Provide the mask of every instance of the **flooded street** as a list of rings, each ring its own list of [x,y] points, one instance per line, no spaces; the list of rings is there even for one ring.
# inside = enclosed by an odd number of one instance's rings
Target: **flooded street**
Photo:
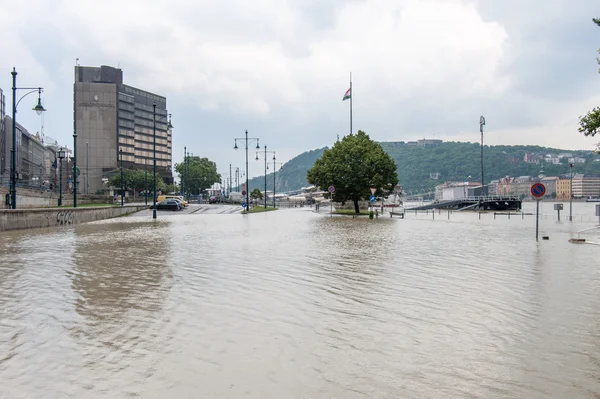
[[[510,218],[476,213],[431,214],[407,215],[407,219],[327,217],[302,208],[245,216],[221,211],[162,215],[153,223],[148,210],[137,215],[53,230],[31,230],[0,233],[0,398],[241,398],[588,398],[600,396],[600,246],[568,243],[574,232],[597,225],[593,204],[574,204],[575,222],[567,223],[568,203],[558,223],[550,203],[545,203],[539,232],[550,240],[535,242],[535,221],[531,216]],[[600,243],[597,232],[585,237]]]

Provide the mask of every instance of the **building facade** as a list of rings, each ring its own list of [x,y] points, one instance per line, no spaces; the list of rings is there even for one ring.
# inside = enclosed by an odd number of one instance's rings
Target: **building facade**
[[[568,200],[570,199],[571,181],[570,176],[567,176],[561,175],[557,181],[556,195],[556,199],[559,200]]]
[[[75,128],[77,135],[77,162],[82,174],[79,179],[78,192],[87,192],[91,194],[106,189],[105,181],[120,170],[121,153],[123,168],[135,168],[152,170],[154,157],[153,147],[154,133],[154,122],[156,126],[156,154],[157,174],[168,184],[173,184],[172,165],[172,132],[165,97],[124,84],[122,70],[108,66],[94,67],[75,66],[74,100]],[[153,115],[153,104],[156,104],[156,113]]]
[[[9,177],[10,161],[10,153],[7,147],[6,138],[7,140],[6,134],[7,135],[5,124],[5,116],[6,112],[5,105],[5,97],[3,93],[2,89],[0,89],[0,185],[4,185],[8,181]]]
[[[53,172],[47,168],[46,159],[54,157],[54,153],[44,145],[39,134],[34,135],[30,133],[21,125],[17,121],[16,126],[16,144],[15,149],[16,163],[15,161],[17,185],[34,188],[44,188],[44,182],[47,182]],[[2,153],[4,161],[1,178],[3,186],[10,181],[12,139],[12,131],[13,121],[10,116],[4,116],[4,121],[3,125],[4,133],[3,138],[4,148]]]
[[[600,198],[600,175],[582,174],[577,174],[573,176],[573,198]]]

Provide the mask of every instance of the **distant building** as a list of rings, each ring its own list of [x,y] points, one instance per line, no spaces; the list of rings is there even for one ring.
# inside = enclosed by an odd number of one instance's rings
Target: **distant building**
[[[553,192],[556,197],[557,195],[557,189],[559,178],[560,177],[555,176],[553,177],[544,177],[540,179],[540,182],[545,185],[546,189],[546,191],[545,198],[549,199],[553,197],[552,196]]]
[[[423,147],[428,146],[432,146],[439,145],[443,143],[443,140],[435,139],[419,139],[421,140],[417,140],[417,145]]]
[[[439,179],[440,175],[440,173],[438,172],[431,172],[430,175],[430,179],[437,180]]]
[[[435,187],[435,199],[441,201],[445,201],[463,199],[468,197],[477,196],[478,194],[475,189],[477,188],[481,188],[481,183],[477,182],[446,182],[442,184]]]
[[[526,163],[530,163],[539,164],[540,162],[541,157],[538,155],[531,153],[526,152],[523,158],[523,161]]]
[[[570,196],[571,179],[569,175],[561,175],[557,181],[556,186],[556,200],[569,200]]]
[[[586,162],[585,158],[579,157],[572,157],[567,159],[569,163],[579,164],[583,164]]]
[[[47,169],[46,158],[53,156],[42,142],[39,134],[34,135],[30,133],[21,125],[17,121],[16,126],[15,167],[16,167],[16,177],[18,184],[30,187],[43,187],[45,182],[51,172]],[[3,121],[4,137],[4,148],[3,155],[6,160],[4,170],[1,176],[2,182],[6,182],[10,181],[12,138],[12,133],[13,121],[11,117],[5,116]]]
[[[557,155],[553,154],[547,154],[544,158],[544,162],[556,165],[559,165],[561,162],[561,160]]]
[[[586,198],[590,197],[595,198],[600,198],[600,175],[582,174],[577,174],[573,176],[573,198]]]
[[[418,142],[416,141],[410,141],[406,142],[406,145],[409,146],[417,146],[418,144]]]
[[[81,171],[89,170],[88,180],[89,190],[92,193],[105,188],[103,180],[117,172],[120,166],[119,151],[122,150],[123,166],[127,168],[152,169],[154,157],[153,151],[154,123],[156,127],[156,155],[157,173],[168,184],[173,184],[172,167],[172,132],[167,108],[166,97],[124,84],[122,69],[107,66],[95,67],[75,66],[74,98],[75,108],[75,129],[78,135],[77,146],[77,155],[78,165]],[[84,182],[80,180],[78,189],[84,191]],[[156,114],[154,119],[152,104],[156,104]]]
[[[498,195],[498,187],[500,180],[493,180],[488,184],[487,189],[488,196],[489,195]]]

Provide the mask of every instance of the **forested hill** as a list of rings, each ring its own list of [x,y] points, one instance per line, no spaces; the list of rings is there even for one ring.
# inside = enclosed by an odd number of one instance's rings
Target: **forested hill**
[[[381,142],[383,149],[396,160],[400,182],[405,190],[429,189],[446,181],[465,181],[471,175],[471,181],[480,181],[480,147],[478,143],[445,142],[441,144],[421,147],[408,145],[402,142]],[[555,155],[568,154],[585,159],[585,163],[577,163],[574,169],[575,173],[600,173],[600,156],[594,154],[590,151],[582,151],[566,150],[536,146],[484,146],[484,170],[486,182],[508,176],[537,176],[542,166],[546,177],[569,173],[568,158],[562,158],[557,166],[546,161],[540,164],[524,162],[526,152],[533,158],[542,158],[547,155]],[[322,154],[325,148],[304,152],[283,165],[276,177],[278,192],[296,190],[309,185],[306,179],[306,172]],[[250,187],[264,189],[264,176],[250,180]],[[267,177],[267,188],[272,191],[273,179],[272,174]]]

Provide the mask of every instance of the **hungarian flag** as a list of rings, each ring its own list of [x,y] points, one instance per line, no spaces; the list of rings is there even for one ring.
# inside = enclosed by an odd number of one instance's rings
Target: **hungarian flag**
[[[343,101],[347,100],[351,98],[351,88],[349,88],[345,93],[343,98],[342,101]]]

